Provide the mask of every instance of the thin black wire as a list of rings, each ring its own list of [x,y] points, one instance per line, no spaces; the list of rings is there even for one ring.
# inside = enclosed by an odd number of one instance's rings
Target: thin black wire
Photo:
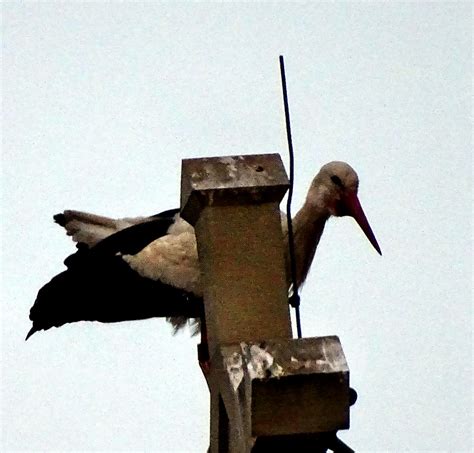
[[[287,136],[289,152],[289,184],[290,182],[287,204],[288,243],[289,247],[290,267],[292,286],[292,293],[289,299],[289,304],[295,309],[295,313],[298,338],[302,338],[300,311],[300,299],[297,286],[296,277],[296,268],[293,231],[291,212],[291,205],[293,193],[294,175],[294,156],[291,131],[286,80],[283,56],[280,55],[279,59],[280,63],[280,67],[282,84],[285,115]]]

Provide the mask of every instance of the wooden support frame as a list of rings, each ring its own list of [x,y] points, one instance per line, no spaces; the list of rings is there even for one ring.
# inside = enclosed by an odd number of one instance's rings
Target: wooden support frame
[[[279,204],[288,187],[288,179],[279,154],[232,156],[184,160],[182,164],[181,215],[195,227],[201,269],[210,363],[210,371],[206,376],[211,394],[211,453],[260,451],[269,440],[282,436],[312,442],[338,430],[349,427],[349,371],[338,337],[328,337],[293,340],[287,299],[288,283]]]

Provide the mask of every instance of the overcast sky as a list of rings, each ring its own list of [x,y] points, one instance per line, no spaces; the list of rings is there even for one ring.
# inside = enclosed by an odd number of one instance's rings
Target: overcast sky
[[[351,428],[339,436],[357,452],[472,451],[472,310],[471,7],[469,3],[263,3],[259,4],[157,3],[63,3],[3,3],[2,290],[2,451],[206,451],[209,432],[209,392],[197,363],[196,342],[187,331],[173,337],[170,326],[160,319],[118,324],[80,323],[37,333],[25,344],[24,338],[31,325],[27,316],[39,288],[64,269],[63,259],[75,250],[72,242],[52,220],[52,215],[69,208],[117,217],[150,214],[179,205],[181,159],[191,157],[279,152],[288,163],[277,56],[285,55],[296,162],[295,211],[302,203],[311,180],[323,163],[344,159],[360,173],[360,199],[384,254],[380,258],[351,218],[333,219],[326,229],[314,265],[301,295],[304,336],[339,335],[359,398],[351,413]]]

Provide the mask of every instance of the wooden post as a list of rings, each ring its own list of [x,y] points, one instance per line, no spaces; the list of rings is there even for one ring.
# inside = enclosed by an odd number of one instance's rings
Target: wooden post
[[[320,436],[349,426],[349,372],[338,338],[330,337],[293,340],[287,298],[288,289],[279,204],[288,187],[288,179],[279,155],[269,154],[192,159],[182,160],[181,216],[195,226],[202,278],[211,372],[206,376],[211,393],[211,453],[264,451],[265,445],[280,436],[290,436],[295,442],[297,436],[305,436],[303,442],[315,443]]]
[[[210,351],[214,351],[217,344],[239,342],[245,340],[271,338],[291,338],[291,328],[287,296],[284,255],[279,204],[289,183],[278,155],[260,156],[230,157],[207,159],[191,159],[183,161],[182,186],[182,217],[194,224],[196,234],[203,282],[206,321]]]

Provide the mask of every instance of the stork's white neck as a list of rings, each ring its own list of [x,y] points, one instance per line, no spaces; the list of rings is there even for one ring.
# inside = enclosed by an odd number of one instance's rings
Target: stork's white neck
[[[293,220],[293,229],[295,249],[296,273],[297,286],[300,287],[305,280],[308,273],[325,226],[326,221],[329,217],[329,213],[327,209],[319,208],[315,205],[306,201],[302,208],[298,211]]]

